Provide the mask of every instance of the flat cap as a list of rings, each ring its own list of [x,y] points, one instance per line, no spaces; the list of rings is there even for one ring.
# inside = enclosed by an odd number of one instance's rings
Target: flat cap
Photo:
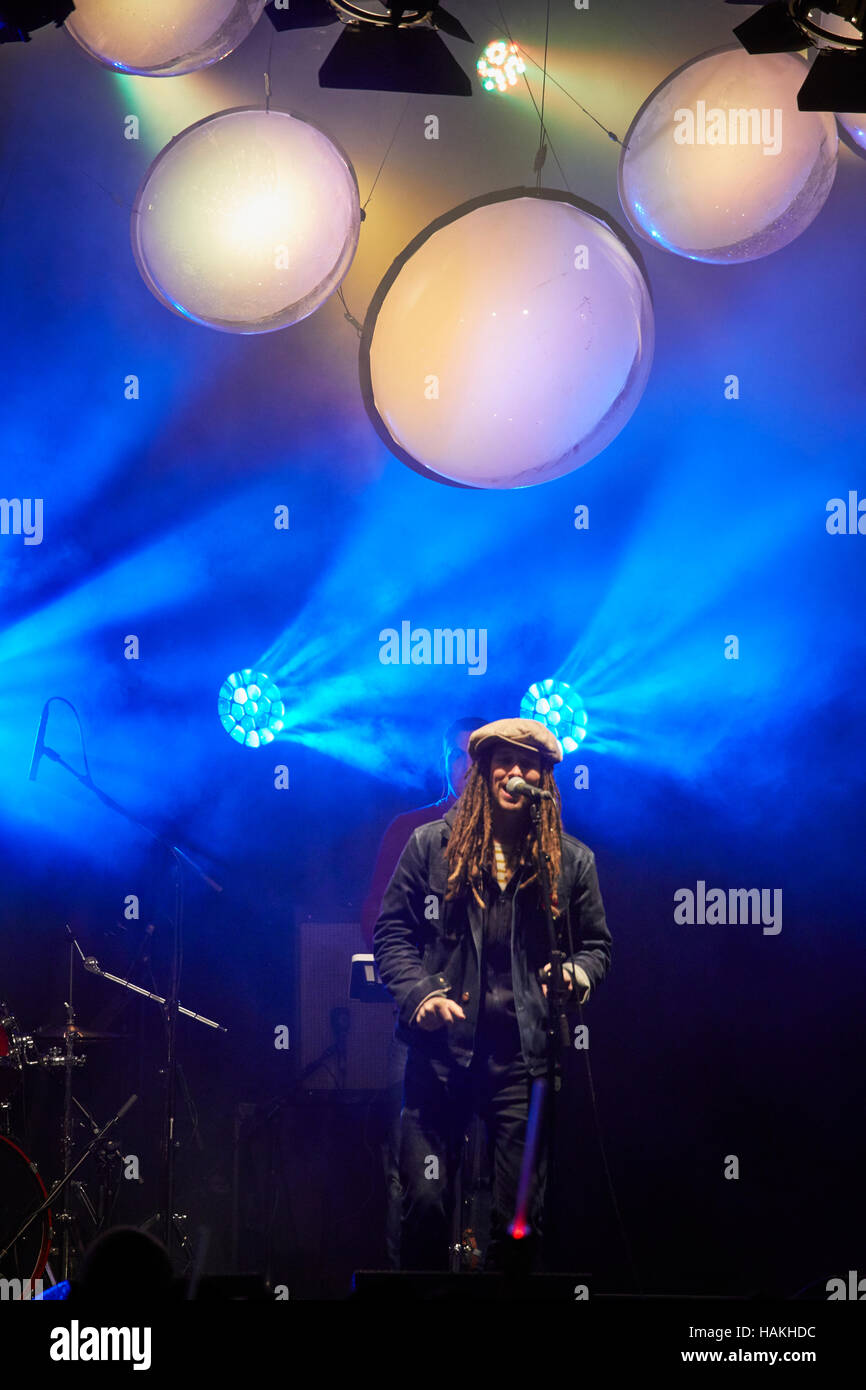
[[[561,746],[553,733],[542,723],[529,719],[510,718],[493,721],[473,731],[469,739],[468,750],[471,758],[476,762],[481,750],[497,742],[504,742],[525,750],[537,752],[552,763],[559,763],[564,758]]]

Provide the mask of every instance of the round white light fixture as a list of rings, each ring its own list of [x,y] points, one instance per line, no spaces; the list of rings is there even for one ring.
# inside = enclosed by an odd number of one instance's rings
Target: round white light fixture
[[[359,195],[354,171],[346,155],[319,128],[297,115],[258,108],[239,108],[208,117],[182,132],[156,156],[136,196],[131,219],[132,250],[145,283],[166,308],[206,326],[228,332],[257,333],[280,329],[307,317],[332,293],[347,272],[357,248],[360,225]]]
[[[599,454],[621,432],[641,398],[651,366],[654,338],[652,303],[645,277],[620,234],[598,209],[564,193],[518,188],[469,201],[427,226],[394,262],[376,291],[363,328],[360,358],[361,387],[368,413],[383,442],[408,466],[437,481],[478,488],[510,488],[537,484],[566,475]]]
[[[780,249],[802,234],[821,210],[832,186],[837,164],[838,137],[834,119],[828,112],[799,112],[796,98],[807,71],[806,59],[792,53],[751,55],[738,45],[715,50],[683,65],[667,78],[640,108],[628,132],[619,164],[619,190],[622,207],[638,234],[659,247],[692,259],[725,264],[757,259]]]
[[[848,137],[847,143],[857,154],[866,155],[866,112],[861,113],[836,113],[836,118]]]
[[[86,53],[103,65],[119,71],[148,76],[175,76],[189,73],[217,62],[233,51],[249,34],[262,14],[266,0],[76,0],[76,7],[64,26]]]

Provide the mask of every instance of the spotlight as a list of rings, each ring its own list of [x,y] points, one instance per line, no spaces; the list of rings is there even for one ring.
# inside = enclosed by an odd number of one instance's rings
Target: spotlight
[[[284,726],[285,705],[279,688],[266,674],[247,668],[229,676],[220,689],[218,703],[218,710],[223,727],[236,742],[248,747],[259,747],[271,743]]]
[[[793,52],[809,47],[818,49],[818,55],[797,96],[800,111],[866,112],[866,0],[836,0],[820,8],[806,0],[776,0],[763,7],[732,31],[749,54]],[[744,4],[750,0],[725,0],[730,4]]]
[[[319,70],[319,86],[328,88],[471,96],[472,84],[439,36],[439,31],[471,43],[471,37],[460,22],[440,5],[410,6],[394,3],[380,4],[376,10],[342,0],[291,0],[286,9],[271,2],[265,10],[277,31],[323,26],[340,21],[346,27]]]
[[[477,64],[477,70],[485,90],[504,92],[517,85],[519,76],[525,73],[526,69],[516,44],[497,40],[487,45]]]
[[[33,31],[53,22],[56,27],[61,27],[74,8],[73,0],[9,0],[0,0],[0,44],[14,42],[29,42]]]
[[[536,720],[551,730],[560,743],[565,753],[574,753],[586,736],[588,717],[578,693],[567,683],[548,679],[532,684],[521,701],[520,717]]]

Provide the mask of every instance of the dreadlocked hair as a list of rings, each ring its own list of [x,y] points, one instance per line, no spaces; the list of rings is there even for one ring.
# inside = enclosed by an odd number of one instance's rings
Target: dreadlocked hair
[[[455,899],[468,890],[481,907],[485,908],[483,870],[493,872],[494,860],[492,821],[492,800],[489,785],[489,759],[473,764],[457,807],[457,812],[446,850],[448,869],[446,901]],[[561,868],[561,804],[559,792],[550,766],[542,766],[540,787],[551,795],[541,801],[540,846],[548,861],[554,915],[558,914],[558,885]],[[517,847],[519,865],[532,867],[533,871],[525,883],[532,883],[539,876],[539,844],[531,822],[523,840]]]

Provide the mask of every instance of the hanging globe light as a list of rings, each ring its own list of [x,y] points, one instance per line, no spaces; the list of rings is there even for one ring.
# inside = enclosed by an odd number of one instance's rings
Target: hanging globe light
[[[101,64],[122,72],[150,76],[174,76],[187,74],[217,62],[233,51],[251,32],[264,10],[266,0],[76,0],[75,9],[66,21],[65,28],[85,52]]]
[[[358,245],[360,214],[357,180],[348,158],[325,133],[304,118],[285,112],[249,107],[223,112],[194,124],[169,143],[151,164],[134,202],[131,223],[132,250],[144,282],[160,302],[178,314],[215,329],[246,334],[277,330],[307,317],[334,291],[348,270]]]
[[[724,264],[755,260],[788,245],[810,225],[825,203],[835,177],[838,143],[835,121],[828,112],[800,112],[796,100],[806,72],[806,60],[794,53],[750,55],[739,46],[720,48],[688,62],[668,77],[641,106],[626,136],[619,166],[619,193],[623,209],[638,234],[659,247],[691,259]]]
[[[397,258],[378,287],[364,324],[360,358],[361,389],[369,415],[382,440],[404,463],[431,479],[479,488],[515,488],[563,477],[600,453],[621,432],[641,398],[650,369],[654,339],[651,297],[641,269],[618,233],[598,210],[564,193],[517,188],[470,201],[429,225]]]
[[[849,138],[847,143],[860,155],[866,155],[866,113],[836,113],[836,118]]]

